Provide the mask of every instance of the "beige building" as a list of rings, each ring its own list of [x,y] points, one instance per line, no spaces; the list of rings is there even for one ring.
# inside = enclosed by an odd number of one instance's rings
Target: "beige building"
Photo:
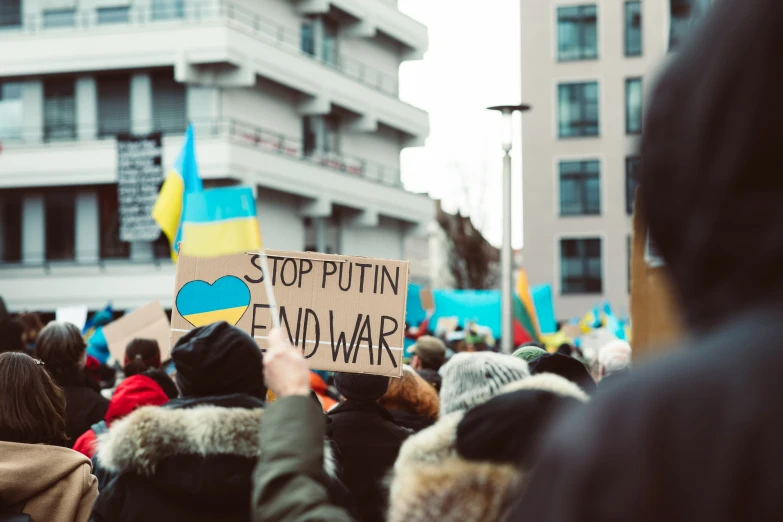
[[[617,314],[629,313],[629,276],[634,182],[634,172],[640,167],[637,152],[645,96],[670,47],[674,47],[690,29],[693,17],[702,11],[702,0],[522,0],[521,16],[522,58],[522,102],[533,105],[533,110],[523,115],[524,264],[531,284],[552,283],[558,320],[581,316],[599,301],[608,300]]]

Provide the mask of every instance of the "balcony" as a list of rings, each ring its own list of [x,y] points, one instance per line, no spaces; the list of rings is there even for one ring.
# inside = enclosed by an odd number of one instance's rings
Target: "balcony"
[[[399,169],[350,155],[305,153],[300,138],[288,136],[241,121],[225,120],[194,121],[197,139],[197,155],[200,173],[203,179],[233,179],[245,184],[263,187],[299,196],[305,200],[323,201],[359,211],[392,218],[415,225],[426,224],[431,218],[431,205],[428,196],[407,192],[401,186]],[[114,137],[81,140],[73,139],[44,141],[24,138],[32,134],[20,129],[13,132],[7,131],[0,157],[0,188],[42,187],[49,186],[109,184],[117,181],[117,147]],[[163,136],[163,167],[173,164],[181,146],[182,134]],[[78,129],[71,125],[68,129],[51,128],[53,137],[95,135],[95,129]]]
[[[399,100],[397,79],[348,56],[340,56],[335,63],[325,62],[301,50],[301,33],[299,29],[284,26],[258,13],[225,1],[198,1],[190,0],[180,9],[169,11],[139,8],[129,9],[126,18],[109,23],[98,18],[95,11],[78,11],[57,22],[43,16],[28,16],[17,29],[4,28],[0,33],[0,78],[173,66],[178,81],[213,84],[227,87],[255,85],[257,75],[274,81],[311,97],[322,112],[329,112],[331,103],[343,107],[369,122],[368,129],[381,122],[408,135],[412,144],[420,144],[430,131],[426,112]],[[390,7],[377,0],[385,9]]]

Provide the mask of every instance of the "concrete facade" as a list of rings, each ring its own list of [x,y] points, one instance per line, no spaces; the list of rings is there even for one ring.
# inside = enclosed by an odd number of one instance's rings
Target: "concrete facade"
[[[425,236],[434,211],[429,197],[405,191],[400,182],[399,155],[403,147],[422,145],[430,129],[426,112],[400,101],[397,82],[400,62],[421,57],[428,47],[426,27],[400,12],[391,0],[88,0],[58,0],[57,12],[73,10],[73,19],[52,18],[52,2],[21,0],[20,24],[0,30],[0,88],[19,85],[19,95],[0,102],[21,104],[17,123],[0,125],[0,292],[11,310],[51,311],[60,306],[80,303],[96,309],[111,300],[117,309],[134,308],[154,298],[171,307],[174,269],[161,242],[121,244],[112,228],[117,218],[106,198],[117,183],[116,140],[104,130],[113,121],[102,112],[100,82],[107,74],[120,75],[127,86],[127,116],[120,110],[115,118],[127,118],[127,130],[138,135],[163,130],[163,168],[172,165],[182,144],[182,130],[161,128],[162,112],[175,111],[195,126],[200,175],[207,186],[241,184],[256,187],[257,210],[267,248],[296,251],[316,247],[336,253],[398,259],[407,258],[406,240]],[[158,80],[171,86],[168,95],[177,98],[162,111]],[[54,83],[73,81],[73,94],[63,103]],[[312,28],[313,53],[303,51],[305,26]],[[305,120],[316,135],[309,151],[305,143]]]
[[[631,219],[626,207],[626,158],[637,156],[638,134],[626,133],[625,85],[628,78],[641,78],[644,95],[648,93],[657,70],[662,64],[667,53],[670,21],[669,0],[641,0],[642,40],[641,55],[625,56],[625,3],[612,0],[522,0],[522,100],[535,108],[523,116],[524,264],[531,285],[552,283],[554,292],[556,316],[560,320],[582,316],[600,301],[608,300],[619,315],[629,313],[629,274]],[[558,84],[594,81],[598,83],[599,131],[595,137],[558,137]],[[565,293],[562,289],[560,239],[596,238],[601,240],[602,291],[594,293]],[[597,160],[600,165],[600,211],[594,215],[561,215],[559,165],[561,161],[584,161]],[[558,59],[557,8],[584,5],[597,7],[597,58],[567,61]]]

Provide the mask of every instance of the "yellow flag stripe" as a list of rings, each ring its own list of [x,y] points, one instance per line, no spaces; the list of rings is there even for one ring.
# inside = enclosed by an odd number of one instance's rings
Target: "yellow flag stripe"
[[[210,223],[195,223],[187,222],[183,223],[183,228],[181,252],[185,254],[200,257],[210,257],[231,254],[246,251],[259,251],[262,246],[259,225],[256,218],[242,218]]]

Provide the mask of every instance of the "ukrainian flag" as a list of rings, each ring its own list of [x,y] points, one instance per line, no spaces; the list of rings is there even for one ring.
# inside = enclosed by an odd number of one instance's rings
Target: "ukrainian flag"
[[[202,192],[203,186],[198,171],[195,154],[195,141],[193,127],[189,124],[183,144],[173,168],[169,172],[162,186],[157,200],[152,212],[153,217],[170,242],[172,259],[176,262],[177,256],[177,246],[182,236],[181,223],[185,213],[187,197],[188,194]]]
[[[184,254],[201,257],[211,257],[250,251],[259,251],[262,247],[259,225],[256,215],[256,207],[252,189],[248,187],[224,187],[188,194],[186,199],[187,203],[184,216],[181,250]]]

